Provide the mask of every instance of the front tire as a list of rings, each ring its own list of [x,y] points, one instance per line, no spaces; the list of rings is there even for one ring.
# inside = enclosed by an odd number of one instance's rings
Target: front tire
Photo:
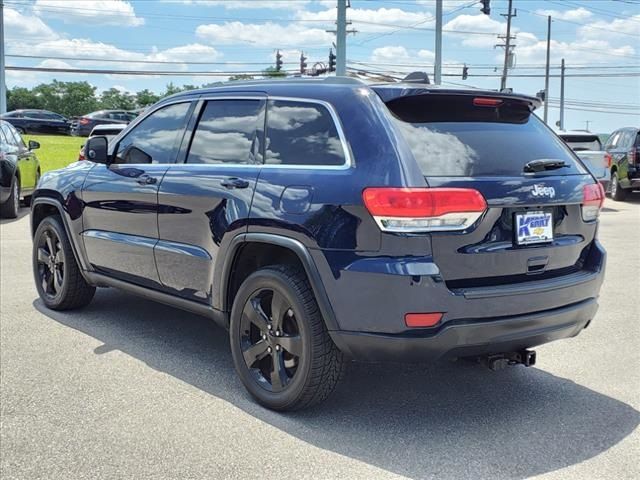
[[[6,201],[0,205],[0,216],[3,218],[17,218],[20,205],[20,181],[18,177],[14,175],[13,181],[11,187],[11,192],[9,196]]]
[[[334,389],[342,375],[344,364],[343,356],[330,338],[312,291],[305,275],[300,269],[289,266],[273,266],[256,271],[247,278],[241,286],[234,301],[231,314],[230,337],[232,354],[235,368],[246,389],[261,404],[270,409],[281,411],[295,410],[309,407],[324,401]]]
[[[623,201],[626,197],[626,192],[624,188],[620,184],[617,172],[613,172],[611,179],[611,198],[616,201]]]
[[[95,288],[85,281],[76,262],[71,245],[61,220],[59,216],[48,216],[38,225],[33,242],[33,270],[37,291],[44,304],[52,310],[69,310],[83,307],[90,303],[95,293]]]

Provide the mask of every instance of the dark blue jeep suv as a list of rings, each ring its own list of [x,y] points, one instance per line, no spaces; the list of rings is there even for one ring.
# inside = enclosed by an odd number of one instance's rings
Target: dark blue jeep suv
[[[352,79],[326,79],[237,83],[174,95],[154,105],[113,140],[94,136],[86,145],[87,160],[43,176],[32,198],[33,266],[38,291],[46,307],[62,310],[89,304],[97,287],[115,287],[209,317],[229,331],[234,364],[245,387],[262,404],[277,410],[304,408],[325,399],[339,380],[346,358],[395,361],[474,357],[495,368],[510,363],[533,364],[532,346],[577,335],[595,316],[606,256],[596,237],[604,191],[579,160],[532,112],[539,105],[536,98],[492,91],[460,90],[408,84],[367,85]]]

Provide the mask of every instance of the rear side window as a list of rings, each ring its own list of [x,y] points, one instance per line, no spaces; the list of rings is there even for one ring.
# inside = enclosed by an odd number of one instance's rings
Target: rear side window
[[[424,176],[524,176],[524,166],[530,161],[548,159],[563,161],[568,167],[536,173],[538,175],[585,174],[586,170],[573,156],[567,146],[548,129],[539,118],[531,113],[525,102],[504,99],[499,106],[474,106],[473,96],[425,96],[405,97],[392,101],[387,105],[393,114],[400,131],[411,150]]]
[[[166,106],[157,110],[144,119],[131,130],[118,144],[116,155],[116,163],[140,164],[151,163],[174,163],[178,143],[182,136],[191,104],[189,101]]]
[[[272,100],[268,102],[267,117],[265,164],[286,165],[337,166],[345,164],[345,152],[335,123],[330,113],[324,105],[309,102],[282,100]]]
[[[187,159],[187,163],[212,164],[228,163],[233,164],[249,164],[262,163],[261,146],[261,139],[264,123],[264,114],[265,102],[261,100],[213,100],[207,102],[198,122],[193,138]]]

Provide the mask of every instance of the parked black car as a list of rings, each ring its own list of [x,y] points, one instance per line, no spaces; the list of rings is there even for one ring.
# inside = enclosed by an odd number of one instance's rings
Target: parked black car
[[[617,201],[625,200],[627,192],[635,188],[640,188],[640,129],[635,127],[628,127],[616,130],[609,138],[606,143],[604,149],[606,152],[605,157],[611,170],[610,194],[613,199]]]
[[[68,135],[70,133],[71,123],[67,118],[59,114],[45,110],[27,109],[23,110],[15,110],[0,116],[0,119],[4,120],[10,123],[22,134],[28,133],[43,134],[64,134]]]
[[[516,94],[398,84],[367,85],[352,79],[322,80],[287,80],[240,83],[176,94],[151,107],[113,141],[97,136],[86,142],[87,161],[43,177],[32,206],[33,265],[37,289],[46,307],[60,310],[81,307],[91,302],[96,286],[112,286],[210,317],[228,330],[235,369],[247,389],[260,403],[277,410],[303,408],[324,400],[338,383],[346,356],[366,360],[432,360],[443,357],[475,357],[495,370],[506,364],[533,365],[536,354],[527,348],[579,334],[595,317],[606,257],[597,237],[598,217],[604,197],[603,188],[570,150],[533,112],[540,100]]]
[[[32,151],[40,147],[39,143],[31,140],[27,147],[16,129],[10,123],[0,120],[0,216],[4,218],[17,218],[21,197],[28,203],[40,177],[40,167],[37,157]]]
[[[94,127],[98,125],[109,124],[127,124],[137,117],[137,114],[133,112],[122,110],[101,110],[79,117],[73,119],[71,125],[71,134],[77,136],[89,136]]]

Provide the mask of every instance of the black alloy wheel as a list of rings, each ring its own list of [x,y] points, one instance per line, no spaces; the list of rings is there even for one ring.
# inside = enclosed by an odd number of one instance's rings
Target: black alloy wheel
[[[235,369],[248,392],[261,404],[271,409],[281,411],[297,410],[313,406],[327,399],[341,378],[345,364],[343,356],[331,339],[304,270],[298,267],[286,265],[274,265],[257,270],[246,278],[235,295],[230,320],[230,343]]]
[[[303,350],[303,343],[301,338],[297,320],[292,307],[282,294],[272,289],[265,288],[257,291],[246,301],[242,314],[240,339],[243,356],[246,366],[257,383],[263,388],[270,392],[279,392],[286,388],[295,376]]]
[[[64,273],[65,255],[59,238],[53,229],[47,229],[43,233],[37,240],[37,270],[42,291],[47,297],[54,298],[62,292],[64,277]]]
[[[69,310],[86,306],[92,299],[95,293],[95,287],[87,283],[82,274],[75,258],[72,247],[61,219],[59,216],[50,216],[43,219],[36,229],[34,236],[32,257],[34,278],[39,295],[46,307],[56,310]]]

